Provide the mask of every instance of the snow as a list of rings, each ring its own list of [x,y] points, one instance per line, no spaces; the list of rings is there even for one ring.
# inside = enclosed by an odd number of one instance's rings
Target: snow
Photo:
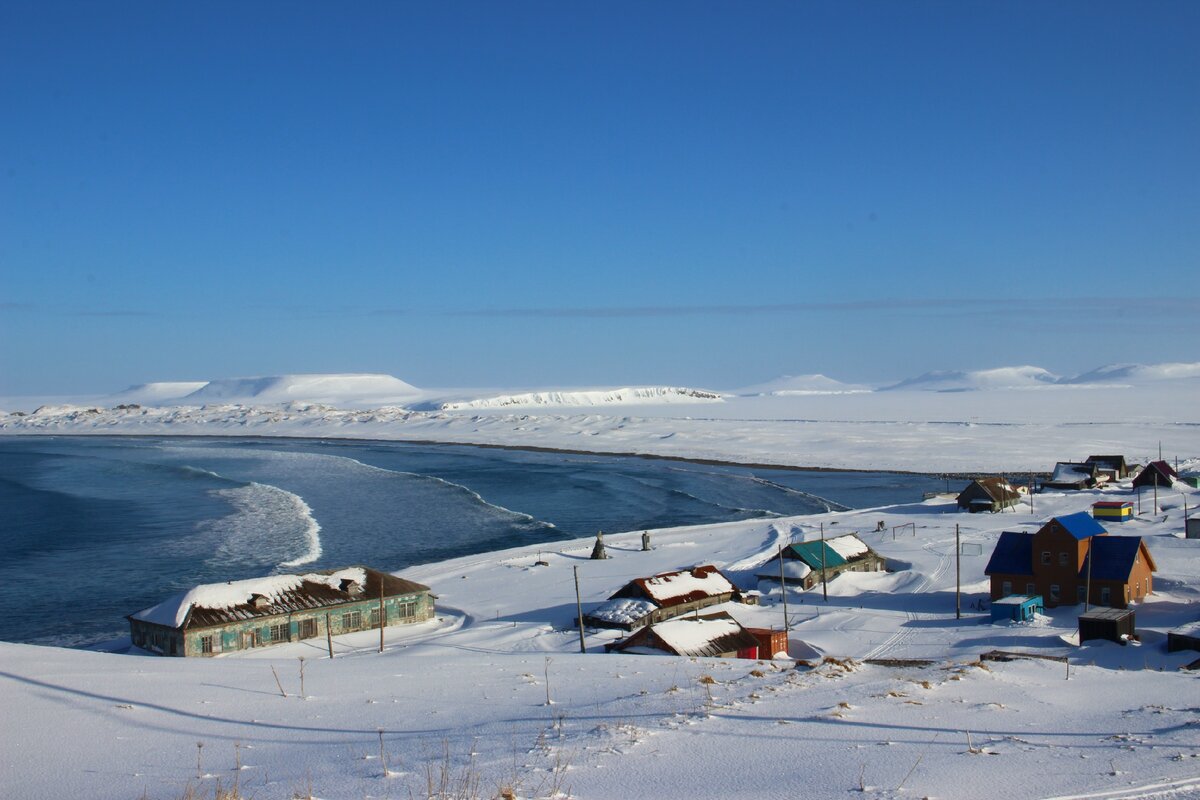
[[[655,624],[653,628],[654,633],[665,643],[677,652],[683,654],[695,653],[709,643],[721,637],[738,633],[742,628],[733,618],[707,617],[680,617]]]
[[[549,391],[514,394],[441,404],[441,410],[461,410],[532,406],[598,406],[628,404],[643,404],[649,402],[672,403],[698,403],[721,402],[722,396],[713,392],[682,387],[627,387],[610,390],[570,391]]]
[[[715,571],[704,574],[697,571],[682,571],[648,578],[643,583],[645,589],[652,599],[660,603],[675,598],[687,596],[697,592],[709,597],[735,591],[735,587],[722,575]]]
[[[857,537],[853,535],[847,535],[828,539],[825,540],[826,545],[848,561],[866,554],[869,550],[868,546]]]
[[[777,396],[823,394],[843,394],[867,392],[871,391],[870,387],[858,384],[846,384],[821,374],[790,376],[786,375],[769,382],[741,388],[735,394],[743,396],[769,395]]]
[[[783,572],[785,580],[803,580],[812,572],[811,568],[800,559],[783,559]],[[780,572],[779,565],[780,561],[777,557],[767,561],[757,570],[756,575],[762,578],[778,580]]]
[[[1092,476],[1090,472],[1082,470],[1071,464],[1063,464],[1061,463],[1056,465],[1051,480],[1053,482],[1072,482],[1084,480],[1091,480]]]
[[[313,573],[298,575],[273,575],[259,578],[200,585],[178,594],[159,604],[135,613],[133,617],[143,621],[175,628],[182,626],[193,607],[215,610],[228,609],[251,602],[253,595],[259,595],[274,603],[285,594],[299,589],[304,582],[320,584],[339,590],[343,580],[349,580],[365,586],[365,571],[358,566],[335,571],[329,574]]]
[[[616,598],[602,604],[588,613],[589,617],[609,622],[618,625],[630,625],[644,617],[658,608],[656,604],[648,600],[642,599]]]

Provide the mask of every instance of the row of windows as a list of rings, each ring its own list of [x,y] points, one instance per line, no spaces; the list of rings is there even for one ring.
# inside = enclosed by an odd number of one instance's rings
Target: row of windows
[[[257,647],[291,640],[289,623],[283,622],[262,628],[258,628],[244,635],[243,646]],[[319,635],[319,627],[317,618],[307,618],[298,621],[296,638],[300,640],[313,638]],[[343,631],[358,630],[363,628],[363,617],[361,609],[341,614],[341,627]],[[398,603],[395,608],[398,619],[413,619],[417,614],[418,603],[414,601]],[[217,643],[213,635],[206,635],[199,638],[200,652],[206,654],[217,652]],[[169,638],[156,632],[145,638],[150,638],[152,646],[159,650],[163,649],[164,640]],[[369,627],[378,627],[380,622],[380,611],[378,607],[370,609]],[[173,640],[170,644],[173,653]]]
[[[1052,602],[1057,602],[1061,600],[1061,588],[1059,584],[1052,584],[1049,586],[1048,599]],[[1099,604],[1111,604],[1111,587],[1100,587]],[[1081,603],[1085,602],[1086,587],[1080,584],[1077,588],[1076,602]],[[1009,581],[1002,581],[1002,596],[1013,594],[1013,583]],[[1038,595],[1036,585],[1031,582],[1025,584],[1025,595]],[[1137,585],[1137,598],[1141,599],[1141,581]],[[1128,589],[1125,596],[1128,601]]]

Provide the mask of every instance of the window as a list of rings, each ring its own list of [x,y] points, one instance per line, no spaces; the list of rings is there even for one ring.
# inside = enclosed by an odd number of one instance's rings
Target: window
[[[1003,581],[1001,595],[1003,596],[1007,596],[1012,594],[1012,581]]]
[[[1086,602],[1086,587],[1083,585],[1079,585],[1077,588],[1077,602],[1082,603]]]
[[[1026,584],[1025,591],[1026,594],[1032,596],[1037,594],[1036,587],[1034,583],[1030,582]]]
[[[269,629],[269,641],[275,642],[286,641],[290,639],[288,623],[281,623],[279,624],[271,625]]]
[[[417,603],[414,601],[410,601],[397,604],[397,612],[400,619],[410,619],[416,617],[417,607]]]
[[[1100,591],[1100,603],[1104,605],[1111,605],[1111,589],[1108,587],[1103,587]]]
[[[375,608],[371,610],[369,620],[369,627],[376,628],[380,627],[380,608]]]
[[[299,621],[298,627],[298,638],[302,639],[315,638],[318,634],[318,628],[316,619],[310,618]]]
[[[1068,565],[1068,553],[1064,552],[1059,552],[1059,565],[1064,567]]]
[[[1050,589],[1050,600],[1057,602],[1060,598],[1060,586],[1057,584],[1051,584]]]
[[[1041,563],[1044,565],[1051,565],[1051,555],[1050,551],[1042,551],[1041,556]]]
[[[213,652],[213,638],[210,634],[209,636],[204,636],[200,638],[200,647],[201,653],[210,654]]]
[[[362,614],[360,610],[343,614],[342,619],[342,630],[357,630],[362,628]]]

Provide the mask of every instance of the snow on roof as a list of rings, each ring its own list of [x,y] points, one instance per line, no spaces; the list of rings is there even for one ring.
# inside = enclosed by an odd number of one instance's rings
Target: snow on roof
[[[705,617],[681,617],[659,623],[653,626],[654,633],[664,642],[682,656],[699,652],[707,645],[723,637],[739,634],[743,629],[736,621],[726,615]]]
[[[607,601],[588,613],[587,617],[619,625],[631,625],[657,609],[658,607],[655,603],[649,600],[638,598],[618,598]]]
[[[352,567],[329,573],[309,573],[301,575],[276,575],[230,582],[199,585],[187,591],[179,593],[159,604],[131,615],[135,619],[174,628],[183,626],[192,607],[214,610],[230,609],[250,602],[255,595],[264,597],[269,603],[273,603],[286,593],[298,590],[305,582],[323,585],[333,589],[340,589],[343,581],[353,581],[364,587],[366,579],[365,570],[361,567]]]
[[[806,563],[797,559],[783,559],[783,572],[785,580],[803,580],[813,571]],[[756,578],[778,580],[780,575],[779,558],[773,558],[761,566],[756,574]]]
[[[996,600],[992,601],[992,605],[1020,605],[1036,598],[1040,601],[1040,596],[1034,595],[1009,595]]]
[[[1082,464],[1066,463],[1061,462],[1056,465],[1051,481],[1056,483],[1063,482],[1067,483],[1072,482],[1092,480],[1093,475],[1091,469],[1084,468]]]
[[[850,534],[826,540],[826,544],[832,549],[848,561],[852,559],[865,555],[869,552],[869,548],[856,535]]]
[[[672,601],[679,602],[686,598],[710,597],[736,591],[735,587],[712,565],[702,565],[691,569],[659,574],[648,578],[640,579],[636,581],[651,599],[661,605],[670,605]]]

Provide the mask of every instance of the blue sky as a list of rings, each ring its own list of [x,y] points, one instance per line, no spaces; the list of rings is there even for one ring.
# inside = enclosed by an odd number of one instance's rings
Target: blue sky
[[[1115,361],[1197,361],[1200,332],[1200,3],[356,3],[5,3],[0,13],[0,395],[112,391],[137,382],[305,372],[386,372],[421,386],[681,384],[728,389],[785,374],[821,372],[846,381],[899,379],[928,370],[1031,363],[1068,374]]]

